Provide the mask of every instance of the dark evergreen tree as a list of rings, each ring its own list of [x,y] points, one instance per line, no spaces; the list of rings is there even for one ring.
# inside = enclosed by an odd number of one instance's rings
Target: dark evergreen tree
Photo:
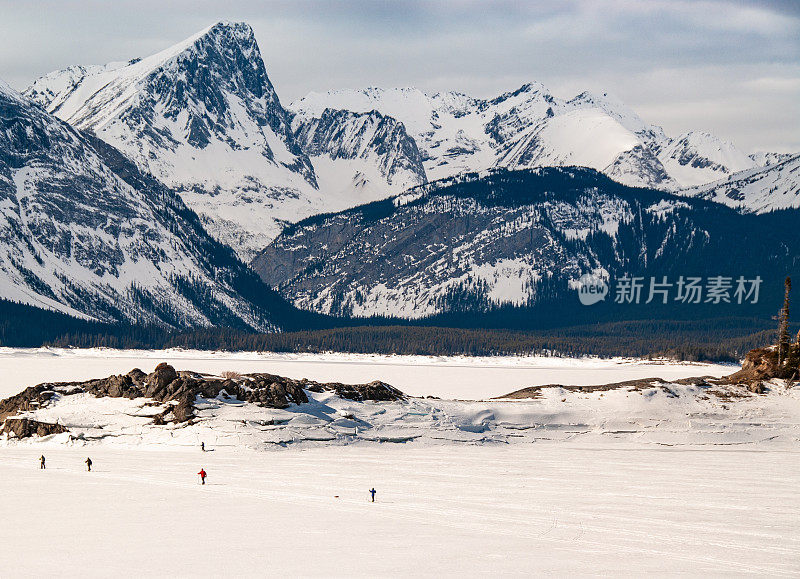
[[[787,276],[784,285],[785,288],[784,301],[779,318],[779,330],[778,357],[779,365],[783,365],[789,355],[791,344],[791,340],[789,332],[789,303],[791,287],[791,278]]]

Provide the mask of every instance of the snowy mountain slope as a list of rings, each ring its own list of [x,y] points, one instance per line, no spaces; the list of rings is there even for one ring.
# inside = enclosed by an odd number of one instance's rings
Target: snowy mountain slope
[[[737,149],[731,143],[704,132],[689,132],[667,142],[659,152],[659,157],[669,174],[684,187],[702,185],[725,177],[739,171],[753,168],[757,166],[755,161]]]
[[[681,191],[682,195],[706,199],[727,205],[748,212],[763,213],[779,209],[800,208],[800,155],[794,155],[766,166],[738,172],[726,179],[703,186]]]
[[[489,149],[489,137],[482,130],[481,119],[471,114],[482,102],[458,93],[440,93],[429,95],[415,88],[390,89],[368,88],[361,91],[341,90],[324,93],[312,93],[289,106],[292,110],[304,117],[320,117],[326,109],[346,110],[358,113],[377,111],[402,123],[421,151],[427,178],[433,180],[465,171],[480,170],[491,166],[493,155],[486,153]]]
[[[90,131],[117,148],[166,185],[178,191],[185,202],[200,215],[208,231],[248,260],[288,223],[321,212],[337,211],[394,194],[426,181],[416,147],[399,122],[374,114],[329,113],[322,119],[297,120],[293,132],[291,115],[284,109],[270,80],[252,31],[247,24],[221,22],[157,54],[145,58],[99,66],[75,66],[39,78],[25,94],[77,129]],[[310,147],[307,155],[298,138]]]
[[[800,243],[799,233],[783,231],[794,217],[786,215],[780,224],[739,213],[724,206],[681,198],[654,191],[627,188],[590,169],[549,168],[523,171],[495,170],[486,175],[456,178],[428,184],[391,199],[336,214],[308,219],[286,230],[251,263],[260,276],[300,308],[339,315],[396,317],[415,319],[440,314],[476,315],[503,307],[532,308],[531,321],[550,315],[595,316],[586,309],[576,308],[575,281],[590,271],[613,280],[625,275],[736,275],[738,271],[775,281],[797,264],[796,252],[789,250]],[[745,256],[729,250],[732,243],[747,245],[751,250]],[[636,311],[608,311],[619,319]]]
[[[36,81],[25,93],[49,111],[79,129],[88,130],[120,150],[168,186],[177,189],[185,201],[201,215],[210,232],[245,256],[263,245],[280,230],[280,220],[291,220],[317,212],[322,201],[313,167],[292,134],[289,115],[282,106],[265,70],[252,30],[246,24],[221,22],[151,57],[102,66],[74,67],[50,74]]]
[[[767,167],[787,160],[796,155],[790,153],[778,153],[761,151],[754,153],[748,156],[760,167]]]
[[[372,188],[376,192],[365,201],[384,198],[388,192],[399,193],[406,189],[427,182],[420,154],[415,141],[406,132],[402,123],[373,111],[362,113],[329,109],[325,109],[318,118],[299,114],[292,119],[292,127],[297,141],[309,157],[320,175],[319,180],[329,192],[339,190],[343,184],[345,190],[357,191],[364,188]],[[343,174],[340,180],[350,178],[350,182],[343,182],[337,188],[335,177],[322,168],[328,165]]]
[[[143,174],[115,149],[92,137],[83,135],[1,83],[0,85],[0,297],[82,317],[110,321],[187,326],[227,324],[268,329],[272,327],[266,311],[241,295],[239,289],[249,292],[250,274],[228,249],[213,241],[177,196],[150,177]]]
[[[38,79],[25,93],[47,110],[81,130],[90,131],[119,150],[166,185],[177,190],[184,201],[198,213],[208,231],[248,261],[289,223],[319,213],[334,212],[389,196],[424,182],[496,167],[520,169],[544,166],[585,166],[602,171],[621,183],[671,191],[711,182],[777,159],[773,153],[751,158],[709,134],[694,132],[672,139],[610,95],[585,92],[567,100],[553,96],[542,84],[530,83],[492,99],[477,99],[457,92],[425,93],[414,88],[349,90],[312,93],[285,109],[268,77],[257,43],[248,24],[220,22],[169,48],[146,58],[95,66],[73,66]]]
[[[290,105],[291,110],[318,117],[327,107],[365,113],[373,109],[401,121],[416,141],[423,155],[427,177],[432,180],[448,177],[464,171],[480,171],[491,167],[522,168],[557,165],[580,165],[603,171],[624,184],[652,187],[670,191],[719,179],[737,171],[755,166],[755,162],[729,144],[707,134],[693,133],[670,139],[659,126],[647,124],[615,97],[584,92],[567,101],[556,97],[540,84],[530,83],[490,100],[477,99],[455,92],[428,94],[414,88],[347,90],[312,93]]]

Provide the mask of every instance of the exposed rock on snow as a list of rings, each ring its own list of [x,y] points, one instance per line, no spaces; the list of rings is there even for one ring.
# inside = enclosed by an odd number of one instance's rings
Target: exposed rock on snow
[[[625,184],[673,190],[710,182],[758,165],[757,160],[749,157],[730,144],[708,133],[692,132],[670,139],[659,126],[647,124],[619,100],[606,94],[583,93],[569,100],[558,98],[539,83],[530,83],[488,101],[453,92],[430,94],[414,88],[335,90],[324,93],[311,93],[291,104],[290,108],[303,116],[319,118],[327,108],[363,113],[375,111],[402,122],[422,152],[427,178],[433,181],[467,171],[481,171],[491,167],[520,168],[560,165],[580,165],[602,171]],[[775,158],[766,154],[757,158],[765,163]]]
[[[28,438],[34,436],[42,437],[67,432],[67,428],[59,424],[44,423],[26,418],[7,418],[4,423],[1,432],[5,434],[13,436],[19,439]]]
[[[273,445],[305,444],[311,445],[367,442],[433,444],[465,443],[486,444],[519,442],[587,440],[627,440],[655,444],[749,444],[753,443],[792,444],[798,433],[794,417],[800,415],[800,389],[787,387],[779,381],[742,385],[724,379],[694,378],[669,381],[660,379],[629,381],[603,385],[575,387],[553,385],[524,389],[501,399],[476,402],[409,397],[380,381],[354,386],[289,379],[267,374],[236,375],[228,378],[176,371],[164,363],[146,377],[140,372],[80,383],[46,384],[30,389],[0,406],[16,414],[6,420],[26,419],[42,423],[63,425],[69,432],[46,434],[38,440],[51,443],[84,444],[105,442],[126,445],[199,445],[200,440],[217,445],[249,446],[260,450]],[[154,397],[129,395],[151,392]],[[12,435],[5,444],[16,444]],[[26,427],[30,433],[39,426]]]
[[[291,114],[284,108],[270,80],[252,29],[245,23],[220,22],[153,56],[99,66],[75,66],[46,75],[33,83],[24,93],[52,114],[118,148],[135,163],[181,195],[183,201],[198,213],[211,234],[234,249],[246,261],[278,234],[283,225],[316,213],[338,210],[388,196],[425,181],[416,146],[399,122],[376,113],[363,115],[334,110],[318,119],[297,119],[293,131]]]
[[[742,369],[729,377],[730,382],[748,384],[759,383],[763,380],[769,380],[775,378],[798,378],[797,374],[798,370],[796,367],[781,366],[778,362],[778,348],[773,346],[751,350],[745,357],[742,363]]]
[[[338,383],[332,383],[322,384],[306,382],[303,384],[308,384],[307,389],[313,392],[321,393],[327,391],[332,391],[338,396],[345,399],[361,402],[369,400],[376,401],[388,401],[401,400],[404,396],[402,392],[388,384],[377,380],[367,384],[359,385],[349,385]]]
[[[341,398],[356,401],[390,401],[404,399],[402,392],[385,383],[378,381],[360,385],[349,385],[338,383],[320,383],[308,380],[299,380],[263,373],[238,375],[234,377],[223,378],[188,372],[177,372],[169,364],[161,363],[147,376],[137,368],[124,375],[114,375],[107,378],[80,382],[47,383],[28,388],[23,392],[0,402],[0,418],[5,418],[19,412],[34,411],[45,406],[51,399],[79,394],[89,394],[95,397],[125,398],[130,399],[145,398],[164,405],[163,409],[154,415],[154,422],[160,426],[168,422],[186,422],[195,417],[195,404],[198,397],[205,399],[218,398],[252,403],[260,407],[281,409],[310,402],[304,390],[318,393],[333,392]]]
[[[781,155],[767,166],[753,168],[737,172],[724,179],[705,185],[681,191],[681,195],[705,199],[730,206],[745,212],[766,213],[776,210],[800,208],[800,154],[785,156]]]
[[[393,118],[382,115],[376,111],[361,113],[329,109],[325,109],[318,118],[299,114],[293,118],[292,125],[296,137],[300,145],[316,165],[322,165],[322,156],[346,168],[340,161],[352,161],[354,167],[362,167],[351,177],[366,176],[378,172],[373,182],[349,183],[353,191],[368,185],[375,189],[376,199],[384,198],[389,192],[396,193],[427,181],[421,155],[413,138],[408,135],[403,124]],[[327,189],[336,186],[332,179],[327,179],[323,186]]]

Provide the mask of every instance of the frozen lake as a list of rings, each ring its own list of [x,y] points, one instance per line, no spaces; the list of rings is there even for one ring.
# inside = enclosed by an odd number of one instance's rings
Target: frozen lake
[[[114,450],[106,448],[21,447],[0,449],[0,494],[6,523],[0,526],[3,575],[18,577],[53,576],[351,576],[602,575],[640,577],[650,575],[730,576],[749,575],[788,577],[800,574],[800,462],[797,451],[612,447],[543,443],[517,446],[414,447],[391,445],[294,449],[260,453],[229,449],[204,454],[197,450]],[[201,466],[209,473],[208,485],[200,486],[195,477]],[[40,451],[47,456],[48,469],[40,472],[37,461]],[[86,454],[94,460],[93,473],[84,472]],[[377,489],[377,503],[368,503],[368,489]]]
[[[29,386],[48,381],[71,381],[105,377],[111,374],[126,373],[136,366],[148,373],[160,362],[166,361],[177,369],[216,373],[231,370],[243,373],[266,372],[298,379],[305,378],[325,382],[364,383],[380,379],[413,396],[434,396],[457,399],[484,399],[503,395],[524,387],[556,383],[568,385],[589,385],[652,377],[668,380],[700,375],[723,376],[738,370],[736,366],[619,359],[584,359],[533,357],[441,357],[340,354],[286,354],[243,352],[236,353],[177,350],[39,349],[22,349],[0,348],[0,397],[10,396]]]
[[[531,401],[410,400],[356,403],[321,392],[307,404],[281,410],[219,399],[198,401],[194,424],[153,425],[145,400],[68,394],[29,414],[45,421],[66,423],[71,431],[42,439],[6,440],[0,447],[0,492],[6,524],[0,526],[2,576],[329,576],[375,577],[509,575],[586,575],[797,576],[800,572],[800,470],[798,391],[775,384],[767,395],[739,394],[734,398],[690,385],[589,393],[552,390]],[[480,400],[539,383],[594,384],[649,377],[674,378],[732,373],[732,366],[589,359],[423,357],[96,350],[0,350],[0,395],[7,396],[37,382],[103,377],[138,367],[147,372],[164,360],[181,369],[273,373],[322,381],[363,382],[382,379],[411,394]],[[360,428],[338,432],[336,418],[348,413]],[[379,442],[392,432],[416,436],[412,442]],[[199,486],[196,475],[202,466],[209,474],[208,485]],[[84,472],[87,455],[94,461],[93,473]],[[41,453],[47,456],[47,470],[37,468]],[[372,486],[377,490],[377,503],[367,502]],[[212,452],[199,451],[201,439]]]

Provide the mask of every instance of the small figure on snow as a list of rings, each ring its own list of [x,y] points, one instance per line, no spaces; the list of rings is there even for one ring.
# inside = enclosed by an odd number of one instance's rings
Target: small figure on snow
[[[371,502],[375,503],[375,498],[376,490],[373,488],[369,491],[371,495]]]
[[[204,442],[201,442],[201,451],[205,452],[205,447]]]
[[[87,457],[87,458],[85,462],[87,466],[87,471],[90,472],[91,472],[92,462],[91,458]]]
[[[207,474],[203,468],[201,466],[201,470],[198,472],[198,476],[199,474],[201,480],[201,484],[204,485],[205,484],[205,480],[207,476]]]
[[[41,455],[40,460],[40,469],[46,469],[45,459],[44,455]]]

